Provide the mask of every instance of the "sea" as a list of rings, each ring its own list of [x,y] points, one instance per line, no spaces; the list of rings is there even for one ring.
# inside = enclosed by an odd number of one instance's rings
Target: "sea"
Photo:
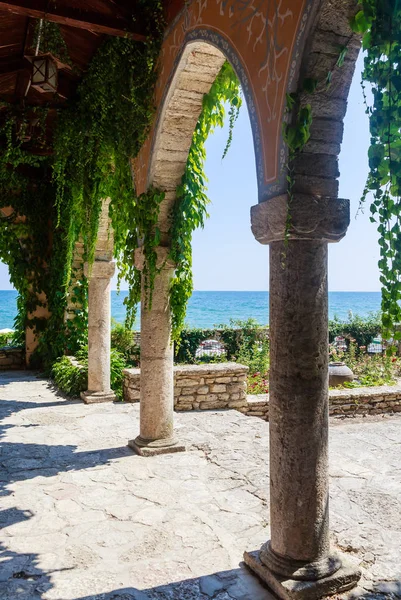
[[[188,306],[186,323],[191,327],[207,328],[230,323],[230,319],[237,320],[255,319],[262,325],[268,324],[269,318],[269,293],[262,291],[194,291]],[[350,311],[355,315],[366,316],[370,313],[380,310],[381,298],[380,292],[329,292],[329,317],[344,320],[348,318]],[[16,305],[17,292],[0,290],[0,330],[6,328],[13,328],[13,322],[17,312]],[[112,290],[111,297],[111,309],[112,317],[115,321],[123,323],[125,318],[125,307],[123,302],[128,292],[122,290],[119,294]],[[133,327],[139,329],[139,321]]]

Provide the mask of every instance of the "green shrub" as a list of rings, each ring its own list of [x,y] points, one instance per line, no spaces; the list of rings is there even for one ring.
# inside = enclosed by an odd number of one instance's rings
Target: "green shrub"
[[[120,352],[113,348],[111,351],[110,363],[110,367],[111,387],[119,400],[123,400],[123,369],[127,368],[127,363],[124,355]]]
[[[217,338],[226,348],[226,355],[213,362],[221,362],[221,360],[236,360],[239,352],[245,349],[251,350],[254,344],[267,338],[267,328],[259,325],[256,320],[250,319],[243,321],[230,319],[230,325],[220,325],[212,329],[188,328],[183,330],[181,334],[180,343],[175,345],[175,363],[194,364],[198,362],[211,362],[211,357],[202,357],[201,359],[196,357],[196,352],[201,342],[207,339],[213,339]]]
[[[350,310],[348,320],[342,321],[335,317],[335,318],[329,321],[329,341],[333,342],[335,337],[340,336],[344,336],[348,341],[354,339],[359,346],[367,346],[382,330],[381,316],[380,312],[370,312],[367,317],[362,317],[358,315],[353,315]]]
[[[250,348],[245,342],[242,346],[237,356],[237,362],[249,367],[250,376],[256,373],[267,376],[270,364],[270,358],[269,343],[267,339],[259,342],[254,342]]]
[[[126,362],[133,366],[137,366],[139,364],[140,356],[140,348],[135,342],[135,332],[127,328],[122,324],[118,323],[113,320],[112,322],[111,339],[111,347],[117,351],[125,357]]]
[[[0,347],[4,347],[8,345],[9,345],[10,335],[10,334],[5,333],[1,333],[0,336]]]
[[[88,373],[87,360],[82,362],[80,367],[73,365],[67,357],[63,356],[52,365],[51,375],[55,383],[60,390],[69,396],[79,396],[80,392],[86,390],[87,388]]]
[[[69,359],[65,356],[57,360],[53,365],[51,371],[51,376],[58,387],[61,391],[70,396],[78,396],[81,391],[87,390],[88,372],[88,347],[83,345],[76,354],[76,358],[80,366],[73,365]],[[115,349],[111,349],[110,364],[111,387],[115,393],[118,399],[122,400],[123,396],[123,376],[122,371],[127,365],[124,355]]]

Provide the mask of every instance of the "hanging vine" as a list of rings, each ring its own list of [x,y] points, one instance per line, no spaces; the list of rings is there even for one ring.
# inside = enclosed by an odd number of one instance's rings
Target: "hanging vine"
[[[230,63],[225,62],[210,90],[204,97],[202,111],[194,132],[185,172],[180,185],[177,189],[177,199],[174,207],[171,231],[171,248],[170,257],[176,266],[170,292],[170,298],[172,314],[172,336],[175,341],[179,341],[179,335],[184,325],[187,303],[193,292],[192,261],[192,234],[196,228],[203,227],[207,215],[207,206],[209,202],[207,195],[207,178],[204,171],[206,152],[205,144],[208,137],[218,126],[223,128],[226,114],[226,104],[229,103],[229,134],[227,143],[223,153],[224,159],[232,142],[233,130],[242,102],[240,83]]]
[[[172,315],[172,338],[177,341],[184,322],[187,303],[193,291],[192,270],[192,234],[195,229],[203,226],[207,213],[207,178],[204,172],[204,167],[206,155],[205,142],[216,126],[223,127],[226,115],[226,104],[229,103],[229,135],[223,154],[224,159],[232,142],[233,130],[242,102],[239,82],[231,65],[227,61],[223,66],[208,94],[204,96],[202,110],[194,132],[184,175],[181,183],[177,190],[177,197],[173,211],[170,233],[171,247],[169,257],[176,266],[170,290],[170,300]],[[160,232],[157,226],[161,202],[164,198],[164,193],[152,188],[129,204],[125,203],[124,213],[119,217],[130,224],[130,231],[120,244],[117,254],[119,258],[120,278],[128,281],[129,293],[124,301],[127,307],[126,327],[131,327],[135,319],[137,306],[141,298],[141,286],[144,286],[145,295],[143,299],[147,309],[151,309],[154,283],[159,269],[156,250],[160,243]],[[143,254],[143,264],[140,270],[135,267],[133,257],[137,249],[141,249]]]
[[[58,111],[57,125],[50,150],[46,156],[38,156],[36,151],[42,140],[46,145],[46,118],[42,119],[43,136],[38,134],[39,128],[34,109],[0,108],[0,136],[3,150],[0,156],[0,180],[1,206],[13,206],[15,217],[2,221],[0,229],[0,256],[9,266],[11,281],[19,292],[17,326],[22,336],[28,325],[41,332],[37,356],[44,364],[49,364],[66,350],[71,351],[81,343],[86,330],[86,282],[69,291],[80,308],[76,310],[76,318],[65,323],[65,313],[71,277],[75,243],[82,239],[85,246],[85,260],[93,260],[102,198],[111,198],[110,213],[115,233],[116,257],[129,260],[124,247],[132,229],[136,229],[136,222],[125,219],[127,214],[136,216],[134,208],[139,205],[132,183],[130,160],[136,156],[148,133],[154,111],[153,92],[156,76],[156,64],[160,49],[164,26],[161,3],[157,0],[139,0],[137,10],[142,12],[141,22],[149,35],[145,43],[139,43],[126,38],[106,38],[96,53],[73,99]],[[60,33],[56,25],[42,27],[40,47],[53,52]],[[38,320],[28,315],[45,301],[51,318]],[[34,149],[30,143],[30,132],[34,139]]]
[[[379,268],[381,273],[383,334],[387,339],[401,339],[401,332],[396,330],[396,325],[401,322],[401,124],[401,3],[389,0],[363,0],[351,24],[354,30],[363,35],[363,48],[365,52],[363,81],[371,85],[373,96],[373,105],[367,107],[370,123],[371,144],[369,150],[369,174],[362,200],[363,203],[370,192],[374,195],[371,204],[371,221],[378,223],[380,253]]]

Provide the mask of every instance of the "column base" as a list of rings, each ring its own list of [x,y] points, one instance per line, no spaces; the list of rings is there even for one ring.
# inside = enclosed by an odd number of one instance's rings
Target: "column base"
[[[96,392],[87,390],[89,391],[81,392],[80,396],[83,401],[87,404],[97,403],[112,402],[116,401],[117,397],[111,389],[109,392]]]
[[[318,600],[325,597],[344,592],[351,589],[356,586],[361,576],[361,572],[349,558],[342,554],[337,554],[333,555],[333,562],[341,561],[341,566],[332,574],[320,579],[308,580],[293,579],[286,576],[283,577],[273,572],[261,561],[260,557],[261,551],[244,552],[244,559],[245,563],[277,596],[280,600]]]
[[[175,438],[156,440],[145,440],[139,436],[134,440],[130,440],[127,445],[134,450],[138,454],[145,457],[169,453],[182,452],[186,450],[185,445],[179,443]]]

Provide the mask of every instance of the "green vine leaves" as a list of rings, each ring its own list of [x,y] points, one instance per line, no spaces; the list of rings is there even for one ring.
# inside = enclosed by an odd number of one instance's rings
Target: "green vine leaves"
[[[371,221],[378,223],[380,253],[379,268],[381,272],[383,336],[388,339],[401,340],[401,332],[397,330],[397,324],[401,322],[401,124],[401,3],[388,0],[363,0],[351,24],[354,30],[363,35],[363,48],[366,54],[364,62],[363,81],[371,84],[373,96],[373,105],[367,107],[370,123],[371,144],[369,150],[369,174],[362,200],[364,202],[369,192],[373,194],[371,205]]]
[[[29,313],[37,307],[39,294],[45,294],[50,315],[46,323],[37,323],[37,329],[42,328],[38,353],[43,362],[49,364],[66,351],[71,352],[82,340],[82,332],[86,332],[87,282],[70,290],[75,243],[81,239],[85,246],[84,260],[93,261],[102,199],[111,198],[110,209],[115,238],[115,252],[123,272],[131,267],[132,258],[127,249],[145,225],[142,221],[141,210],[143,199],[137,199],[133,186],[130,160],[136,156],[148,133],[154,113],[153,95],[157,72],[157,64],[164,28],[163,10],[160,0],[138,0],[137,4],[148,38],[144,44],[124,38],[106,38],[95,54],[75,96],[58,110],[57,125],[52,142],[53,155],[40,156],[25,150],[34,109],[29,109],[21,116],[18,109],[1,106],[0,135],[5,150],[0,154],[0,187],[2,206],[12,205],[17,214],[26,216],[25,252],[21,252],[21,226],[17,232],[15,223],[0,223],[0,256],[9,266],[12,281],[19,292],[17,325],[22,339]],[[67,63],[62,36],[57,26],[44,22],[42,26],[41,50],[50,51]],[[79,306],[74,319],[65,324],[65,311],[69,293]],[[35,143],[41,142],[35,125]],[[149,265],[153,260],[152,254],[148,253]]]

